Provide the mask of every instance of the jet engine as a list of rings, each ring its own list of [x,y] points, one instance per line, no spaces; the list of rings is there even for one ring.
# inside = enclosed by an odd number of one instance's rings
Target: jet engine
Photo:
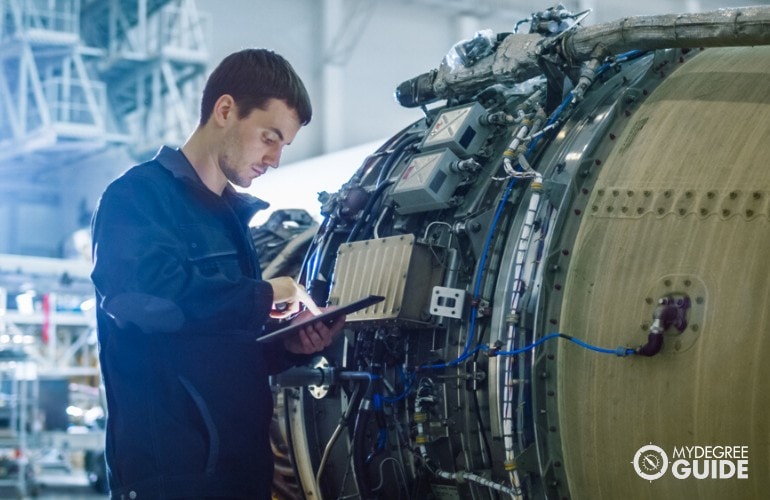
[[[310,245],[299,277],[317,302],[335,307],[372,293],[386,300],[348,316],[346,331],[312,366],[290,371],[273,380],[283,393],[288,454],[302,494],[309,499],[761,498],[770,488],[770,365],[763,360],[770,352],[770,279],[770,54],[770,7],[753,7],[704,13],[630,18],[591,27],[581,27],[582,14],[557,7],[531,15],[528,32],[480,33],[455,45],[437,68],[398,86],[399,103],[424,109],[424,117],[399,132],[369,156],[340,191],[323,198],[324,219]]]

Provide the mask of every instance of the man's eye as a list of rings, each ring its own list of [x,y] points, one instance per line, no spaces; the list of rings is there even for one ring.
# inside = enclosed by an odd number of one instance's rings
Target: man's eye
[[[272,145],[276,142],[276,139],[273,137],[269,135],[263,135],[263,141],[265,144]]]

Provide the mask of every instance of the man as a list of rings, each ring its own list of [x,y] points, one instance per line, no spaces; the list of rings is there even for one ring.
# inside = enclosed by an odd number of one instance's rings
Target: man
[[[306,360],[308,354],[322,350],[343,327],[344,317],[329,327],[317,321],[280,345],[256,343],[279,302],[295,312],[306,293],[290,277],[263,281],[247,224],[265,202],[235,191],[231,184],[245,187],[280,161],[281,151],[311,119],[311,106],[304,85],[286,60],[269,50],[247,49],[227,56],[208,78],[202,97],[200,123],[180,151],[163,147],[153,160],[133,167],[106,188],[93,220],[93,281],[96,287],[100,359],[108,406],[106,454],[112,498],[269,498],[273,464],[268,434],[273,404],[267,376]],[[304,320],[311,314],[305,310],[294,321]]]

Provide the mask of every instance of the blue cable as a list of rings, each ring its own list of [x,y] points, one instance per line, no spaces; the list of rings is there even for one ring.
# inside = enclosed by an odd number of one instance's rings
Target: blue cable
[[[382,396],[382,401],[389,403],[394,403],[399,401],[407,397],[411,391],[411,387],[414,381],[416,373],[415,375],[414,371],[408,378],[402,367],[399,366],[399,372],[404,382],[404,387],[403,391],[399,394],[395,396],[390,397]]]
[[[492,239],[504,206],[515,184],[516,178],[511,178],[499,203],[486,238],[478,270],[483,270],[485,265]],[[468,337],[462,353],[458,358],[450,362],[418,367],[418,369],[434,369],[454,366],[464,361],[477,352],[480,346],[470,352],[470,347],[474,338],[477,304],[471,308],[471,314]],[[546,122],[546,126],[553,124],[572,101],[573,93],[569,92],[558,108],[554,111]],[[643,54],[640,50],[633,50],[616,56],[615,62],[624,61]],[[478,300],[483,273],[479,272],[474,283],[473,300]],[[527,158],[538,144],[541,136],[537,136],[530,144],[525,154]],[[582,341],[573,340],[576,344]],[[592,348],[586,345],[582,347]],[[601,71],[607,68],[602,67]]]
[[[506,202],[516,183],[516,178],[511,178],[506,188],[506,190],[498,205],[486,238],[478,268],[480,271],[484,269],[491,244],[493,236]],[[462,354],[456,359],[447,363],[424,366],[417,369],[431,369],[444,368],[450,366],[454,366],[464,361],[477,352],[479,348],[470,351],[470,347],[474,338],[477,305],[474,305],[471,310],[470,324],[468,330],[469,334]],[[548,125],[554,123],[570,102],[573,94],[571,92],[563,101],[547,121]],[[479,272],[476,277],[474,285],[473,296],[474,301],[478,300],[483,273]],[[535,148],[540,139],[540,135],[531,142],[525,154],[527,158]]]
[[[639,50],[632,50],[627,52],[620,54],[610,61],[605,63],[599,67],[596,71],[596,76],[602,73],[611,67],[615,65],[641,56],[645,54],[646,52]]]
[[[547,341],[556,338],[563,338],[580,346],[598,353],[615,355],[623,357],[635,354],[636,350],[620,346],[615,349],[609,349],[595,346],[584,341],[563,333],[551,333],[541,338],[533,343],[518,349],[511,351],[492,351],[493,355],[518,355],[532,350]],[[489,346],[479,346],[483,351],[490,351]]]

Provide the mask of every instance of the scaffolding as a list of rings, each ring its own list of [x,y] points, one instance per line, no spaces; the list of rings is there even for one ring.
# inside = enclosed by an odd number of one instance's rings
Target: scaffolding
[[[35,493],[37,488],[30,448],[30,443],[35,431],[34,418],[37,401],[37,368],[35,363],[30,361],[23,351],[5,351],[0,352],[0,487],[10,487],[21,497]]]
[[[195,121],[197,99],[205,81],[209,17],[198,12],[194,0],[0,0],[0,161],[21,158],[29,154],[59,155],[70,153],[81,157],[108,144],[125,144],[138,155],[164,144],[181,144]]]
[[[104,435],[97,419],[103,414],[99,392],[100,380],[96,336],[93,287],[90,281],[90,265],[83,260],[0,255],[0,497],[11,488],[21,496],[31,494],[51,476],[44,473],[52,468],[57,470],[69,468],[73,453],[102,452]]]

